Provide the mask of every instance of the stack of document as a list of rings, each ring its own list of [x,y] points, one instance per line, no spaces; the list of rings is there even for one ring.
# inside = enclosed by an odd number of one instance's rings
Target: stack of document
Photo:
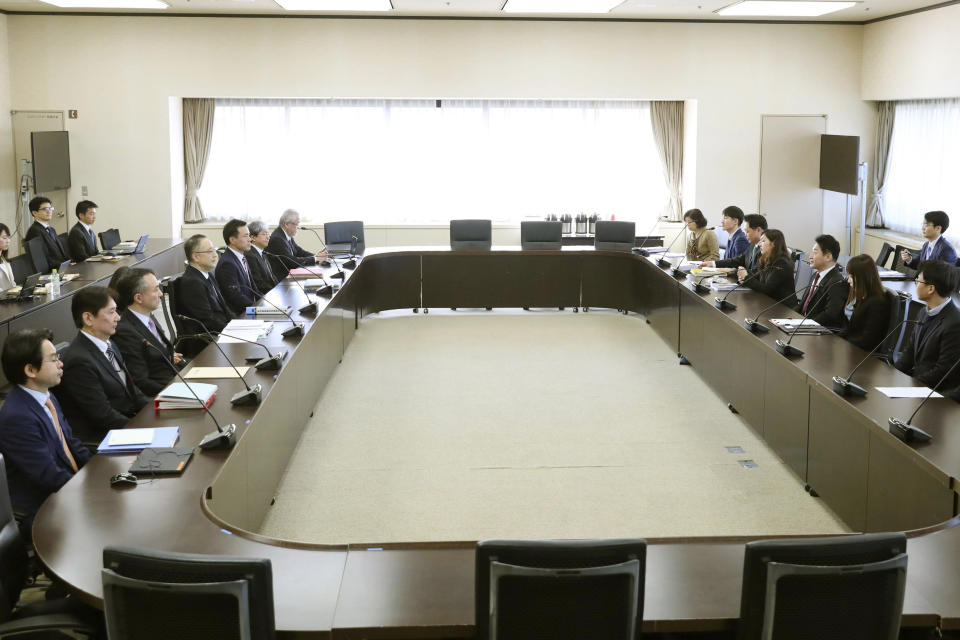
[[[830,329],[821,325],[812,319],[803,319],[799,318],[791,319],[787,318],[785,319],[771,319],[772,323],[784,332],[791,333],[795,331],[800,335],[816,335],[832,333]]]
[[[903,273],[896,271],[883,268],[878,268],[879,275],[881,279],[892,280],[907,280],[911,278]]]
[[[268,305],[263,305],[259,306],[250,306],[246,307],[245,312],[246,315],[260,316],[284,316],[290,314],[292,311],[292,307],[288,306],[284,307],[275,307]]]
[[[735,290],[744,291],[750,288],[742,286],[736,282],[736,281],[721,277],[715,277],[710,283],[710,289],[716,292]]]
[[[241,343],[245,341],[257,341],[269,334],[272,329],[273,323],[267,320],[247,319],[236,319],[230,321],[218,338],[218,343],[222,344],[233,343]]]
[[[180,429],[179,425],[168,427],[115,429],[109,431],[107,435],[97,448],[97,453],[125,453],[138,452],[149,447],[171,447],[178,441]]]
[[[170,409],[181,409],[202,408],[201,405],[207,407],[212,403],[217,391],[217,385],[202,383],[189,383],[189,388],[186,383],[177,382],[171,384],[159,393],[154,401],[155,409],[159,410]]]

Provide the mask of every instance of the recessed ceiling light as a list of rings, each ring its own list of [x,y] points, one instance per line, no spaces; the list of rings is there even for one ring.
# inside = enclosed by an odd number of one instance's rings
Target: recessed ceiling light
[[[727,16],[800,17],[814,17],[828,14],[855,6],[857,2],[798,0],[743,0],[715,11],[718,15]]]
[[[624,0],[508,0],[503,8],[503,12],[522,13],[549,13],[553,14],[572,13],[592,13],[596,14],[607,13],[622,3]]]
[[[118,9],[165,9],[170,8],[168,4],[160,0],[41,0],[41,1],[58,7],[65,8]]]
[[[391,0],[275,0],[276,3],[286,10],[291,11],[332,11],[355,12],[388,11],[392,10]]]

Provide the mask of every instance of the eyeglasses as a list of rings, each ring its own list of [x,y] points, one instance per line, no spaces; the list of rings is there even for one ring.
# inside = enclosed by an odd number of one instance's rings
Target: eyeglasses
[[[61,360],[61,354],[59,353],[54,353],[47,359],[42,360],[45,362],[55,363]]]
[[[46,206],[45,207],[41,207],[38,209],[44,211],[48,211],[52,212],[56,210],[55,209],[53,206]]]
[[[216,253],[218,252],[214,249],[210,250],[202,251],[195,251],[192,253],[197,254],[203,254]]]
[[[918,276],[914,281],[916,284],[921,285],[927,285],[932,284],[920,279]]]

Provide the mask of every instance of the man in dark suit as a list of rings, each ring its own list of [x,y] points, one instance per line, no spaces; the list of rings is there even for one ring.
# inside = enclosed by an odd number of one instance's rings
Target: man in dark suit
[[[751,247],[750,243],[741,227],[744,220],[744,215],[742,210],[736,206],[732,205],[725,208],[722,213],[721,222],[722,229],[728,233],[728,239],[724,255],[724,259],[733,259],[747,252]]]
[[[750,246],[738,256],[721,260],[704,262],[702,266],[722,268],[735,272],[742,268],[751,273],[753,272],[760,255],[759,242],[768,227],[767,219],[761,214],[751,214],[744,217],[746,223],[745,236]]]
[[[24,243],[36,237],[42,238],[47,262],[52,268],[56,268],[62,263],[69,260],[68,252],[60,243],[56,231],[51,224],[52,216],[55,210],[50,200],[43,196],[36,196],[29,203],[30,212],[34,219],[24,238]]]
[[[99,253],[96,237],[92,227],[97,215],[97,204],[89,200],[84,200],[77,203],[76,208],[76,214],[78,221],[69,232],[68,243],[71,260],[75,262],[81,262]]]
[[[153,397],[166,387],[175,375],[168,361],[180,369],[185,363],[183,356],[177,352],[153,314],[159,308],[163,294],[154,272],[148,269],[134,268],[128,270],[120,279],[117,285],[120,306],[124,308],[112,340],[120,350],[126,366],[138,388],[146,395]]]
[[[952,266],[957,264],[957,253],[948,240],[943,236],[949,225],[949,217],[944,211],[931,211],[924,214],[924,221],[922,225],[922,234],[925,239],[919,254],[915,257],[907,250],[902,251],[901,257],[907,267],[917,269],[921,262],[929,260],[940,260]]]
[[[836,262],[840,252],[839,242],[831,235],[825,234],[817,237],[809,256],[809,263],[814,272],[806,292],[796,306],[797,310],[819,324],[825,327],[838,328],[842,326],[844,310],[849,293],[849,285]]]
[[[940,261],[932,260],[920,263],[916,281],[918,298],[926,304],[926,308],[921,311],[911,341],[895,364],[898,369],[932,387],[937,384],[960,359],[960,311],[950,298],[955,286],[950,266]],[[956,366],[940,387],[946,390],[960,388],[960,366]]]
[[[289,208],[280,217],[279,225],[271,235],[267,250],[267,254],[271,254],[272,268],[276,275],[286,277],[290,270],[298,265],[305,266],[316,264],[318,258],[327,254],[326,250],[313,254],[300,247],[294,240],[300,226],[300,218],[299,213]]]
[[[223,235],[226,246],[216,266],[215,275],[219,288],[231,311],[236,315],[243,315],[246,307],[255,305],[256,300],[262,295],[255,291],[251,271],[245,254],[251,247],[250,233],[245,222],[237,219],[232,219],[224,226]]]
[[[177,312],[195,320],[185,320],[189,330],[197,332],[209,331],[215,333],[221,332],[233,316],[216,283],[213,273],[218,261],[218,254],[209,238],[200,234],[189,237],[183,246],[188,264],[179,281],[176,302]]]
[[[269,292],[281,280],[275,274],[268,256],[263,253],[270,241],[270,234],[266,225],[259,221],[253,221],[248,224],[251,240],[251,247],[245,254],[247,258],[254,284],[254,288],[263,294]]]
[[[123,427],[149,400],[137,387],[117,347],[111,340],[119,320],[116,303],[107,287],[89,286],[76,291],[71,302],[71,309],[75,324],[80,330],[68,348],[64,357],[64,371],[62,383],[55,391],[78,437],[85,442],[99,442],[109,430]]]
[[[12,333],[6,339],[1,357],[4,374],[13,385],[0,411],[0,450],[5,460],[10,496],[14,510],[25,515],[20,528],[23,535],[29,541],[33,516],[46,497],[60,489],[93,455],[73,434],[71,427],[50,389],[60,383],[64,370],[52,341],[52,332],[47,329],[27,329]]]

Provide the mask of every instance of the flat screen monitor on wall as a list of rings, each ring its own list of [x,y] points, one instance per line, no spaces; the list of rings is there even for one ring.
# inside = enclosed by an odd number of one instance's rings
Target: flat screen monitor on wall
[[[71,182],[69,146],[68,131],[41,131],[31,133],[31,145],[33,162],[34,192],[41,193],[70,188]]]
[[[859,136],[821,135],[819,187],[826,190],[849,194],[857,195],[858,189]]]

